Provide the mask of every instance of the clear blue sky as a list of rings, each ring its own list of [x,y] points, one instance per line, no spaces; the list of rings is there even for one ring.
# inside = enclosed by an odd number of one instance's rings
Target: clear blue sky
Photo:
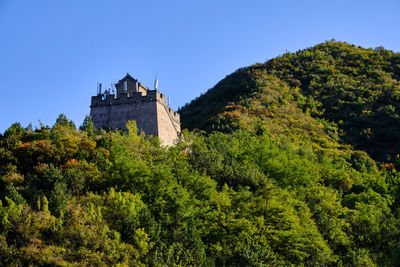
[[[160,90],[171,98],[171,106],[176,109],[213,86],[220,80],[238,68],[265,61],[288,51],[292,52],[309,47],[333,38],[365,47],[383,47],[400,52],[400,0],[337,0],[333,1],[311,0],[249,0],[245,1],[225,0],[180,1],[92,0],[0,0],[0,85],[1,93],[0,116],[0,132],[4,132],[13,122],[19,121],[25,127],[31,122],[37,127],[39,119],[46,125],[53,125],[58,115],[63,112],[79,126],[89,111],[90,97],[96,93],[96,83],[100,81],[107,85],[120,79],[128,72],[148,87],[153,87],[154,75],[158,74]]]

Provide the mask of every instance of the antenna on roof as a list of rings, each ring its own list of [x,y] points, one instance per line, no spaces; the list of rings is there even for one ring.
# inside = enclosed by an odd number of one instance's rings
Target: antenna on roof
[[[101,95],[102,93],[102,83],[97,82],[98,95]]]
[[[154,90],[157,90],[158,88],[158,84],[157,73],[155,78],[154,85]]]

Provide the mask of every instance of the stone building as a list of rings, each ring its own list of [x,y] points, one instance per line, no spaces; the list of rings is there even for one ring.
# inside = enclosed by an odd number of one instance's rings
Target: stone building
[[[90,115],[92,119],[93,123],[96,128],[114,129],[121,129],[126,130],[125,125],[128,121],[132,120],[136,121],[138,129],[149,135],[158,136],[163,145],[173,145],[178,142],[181,129],[180,124],[180,115],[167,106],[165,96],[157,90],[150,90],[128,74],[116,84],[116,95],[106,91],[103,95],[100,88],[97,95],[91,98]]]

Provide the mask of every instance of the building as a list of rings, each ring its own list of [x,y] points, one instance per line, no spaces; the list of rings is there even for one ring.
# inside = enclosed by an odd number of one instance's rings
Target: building
[[[149,135],[157,136],[163,145],[173,145],[178,142],[181,129],[180,122],[180,118],[179,114],[172,110],[166,103],[165,96],[156,89],[150,90],[128,74],[115,85],[116,93],[114,94],[106,90],[103,95],[100,87],[96,96],[93,96],[91,100],[90,113],[93,123],[96,128],[114,129],[119,129],[126,130],[125,126],[128,121],[132,120],[136,121],[138,129]]]

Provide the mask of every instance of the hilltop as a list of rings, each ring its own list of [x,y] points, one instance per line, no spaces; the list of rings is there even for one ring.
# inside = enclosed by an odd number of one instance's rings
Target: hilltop
[[[314,132],[321,137],[321,131],[317,128],[325,128],[324,132],[343,144],[349,144],[358,149],[367,151],[371,157],[379,161],[392,161],[400,150],[400,53],[395,53],[381,47],[374,49],[367,49],[341,42],[330,41],[295,53],[288,53],[261,64],[257,64],[238,70],[221,81],[213,88],[180,109],[183,127],[190,129],[219,130],[242,127],[251,120],[254,125],[255,120],[250,118],[256,116],[258,122],[267,127],[269,132],[283,131],[296,132],[302,129],[308,132],[296,137],[303,138],[313,138]],[[323,127],[318,127],[311,118],[323,124]]]

